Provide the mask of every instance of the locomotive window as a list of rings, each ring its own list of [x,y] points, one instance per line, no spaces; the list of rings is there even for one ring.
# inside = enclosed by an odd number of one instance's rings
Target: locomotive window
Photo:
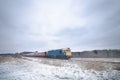
[[[65,51],[71,51],[69,49]]]
[[[62,50],[63,53],[66,51]]]
[[[59,52],[62,53],[62,51]]]

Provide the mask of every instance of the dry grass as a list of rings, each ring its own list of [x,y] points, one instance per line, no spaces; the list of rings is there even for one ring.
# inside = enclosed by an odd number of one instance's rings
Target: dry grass
[[[74,58],[70,60],[77,64],[82,68],[87,69],[91,69],[100,71],[105,70],[120,70],[120,58]]]
[[[24,59],[15,57],[1,57],[0,55],[0,63],[10,62],[23,63],[25,62]]]

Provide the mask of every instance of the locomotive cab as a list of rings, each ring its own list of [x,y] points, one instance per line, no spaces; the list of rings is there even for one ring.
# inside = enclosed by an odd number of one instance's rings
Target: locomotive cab
[[[47,52],[46,57],[59,58],[66,58],[67,59],[71,57],[71,53],[70,48],[65,48],[67,49],[63,49],[51,50]]]
[[[63,49],[63,52],[65,52],[66,57],[69,58],[72,56],[70,48],[66,48],[68,49]]]

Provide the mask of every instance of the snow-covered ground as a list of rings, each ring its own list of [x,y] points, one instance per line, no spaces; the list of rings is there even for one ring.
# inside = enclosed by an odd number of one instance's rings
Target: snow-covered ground
[[[51,65],[50,63],[54,64],[52,63],[57,59],[52,60],[48,59],[47,60],[49,60],[49,64],[47,61],[44,61],[47,59],[35,59],[31,58],[25,59],[21,58],[23,59],[12,59],[11,61],[1,62],[0,65],[0,80],[120,80],[120,71],[116,70],[108,70],[100,71],[90,70],[92,69],[87,70],[82,68],[82,64],[81,66],[75,63],[71,63],[70,61],[66,60],[61,60],[61,63],[55,63],[55,65]]]

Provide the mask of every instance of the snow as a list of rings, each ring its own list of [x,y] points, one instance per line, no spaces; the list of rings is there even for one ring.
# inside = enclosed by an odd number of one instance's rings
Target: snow
[[[43,64],[40,59],[36,59],[26,60],[22,59],[21,62],[16,62],[16,61],[0,63],[0,80],[120,80],[120,71],[116,70],[99,71],[91,70],[85,70],[81,68],[81,67],[76,64],[72,64],[69,62],[67,60],[62,63],[64,65],[62,66],[58,66],[46,64]]]

